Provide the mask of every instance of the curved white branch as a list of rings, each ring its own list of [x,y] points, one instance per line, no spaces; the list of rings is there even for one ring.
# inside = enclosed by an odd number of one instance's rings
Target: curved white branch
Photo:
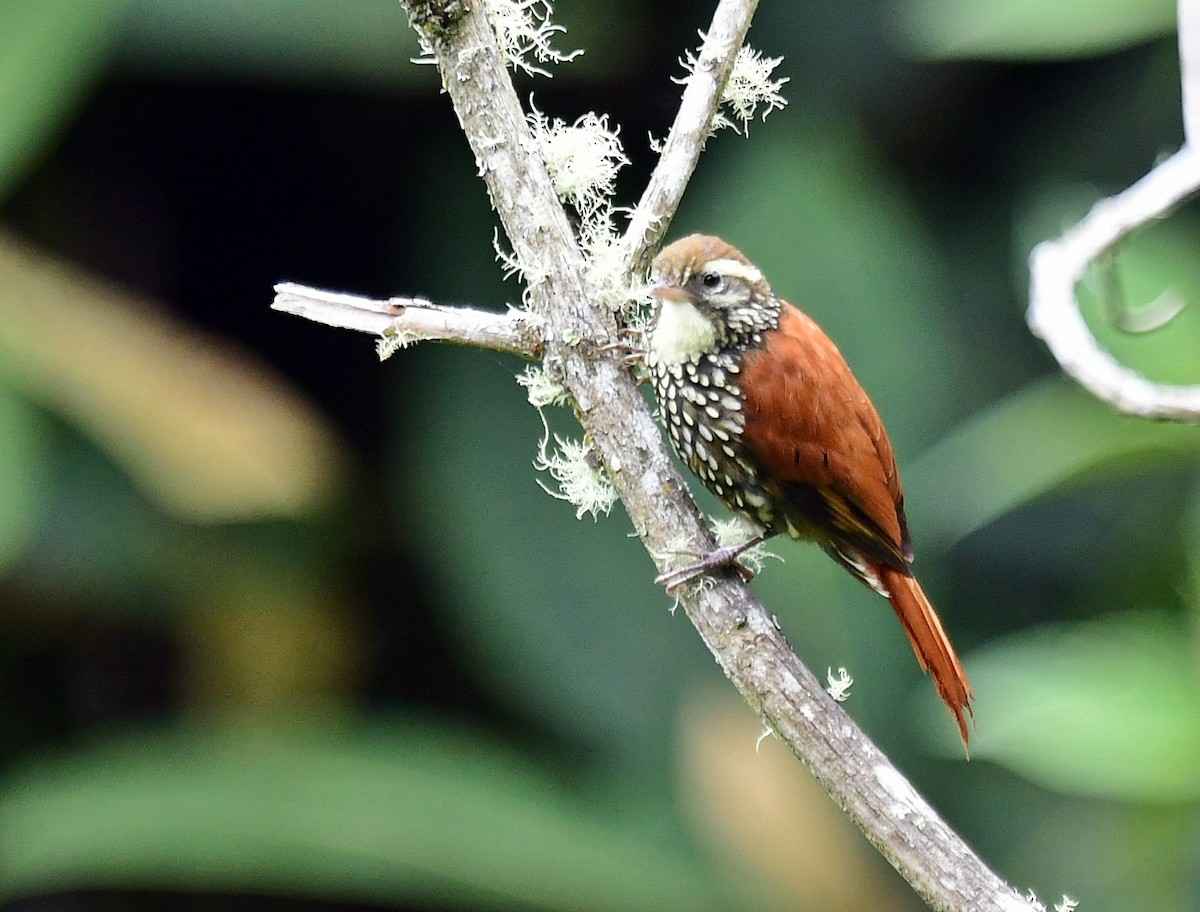
[[[1121,363],[1100,346],[1083,318],[1076,296],[1076,288],[1090,264],[1134,230],[1166,214],[1200,189],[1200,152],[1188,145],[1123,192],[1097,203],[1083,220],[1057,239],[1039,244],[1031,253],[1030,307],[1026,318],[1033,332],[1044,339],[1063,369],[1087,389],[1120,411],[1149,418],[1200,421],[1200,386],[1181,387],[1155,384]]]
[[[1148,418],[1200,422],[1200,386],[1173,386],[1154,383],[1119,362],[1098,343],[1081,314],[1075,291],[1089,265],[1136,229],[1170,213],[1177,206],[1200,191],[1200,53],[1200,0],[1178,0],[1178,30],[1185,146],[1122,193],[1098,202],[1084,219],[1058,239],[1037,245],[1030,257],[1031,280],[1028,325],[1045,342],[1064,370],[1092,393],[1120,411]]]

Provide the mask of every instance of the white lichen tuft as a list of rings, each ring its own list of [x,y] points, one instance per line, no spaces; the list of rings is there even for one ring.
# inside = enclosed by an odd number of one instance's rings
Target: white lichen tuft
[[[596,301],[611,312],[621,314],[627,330],[635,336],[642,332],[650,310],[650,285],[629,272],[625,259],[625,252],[621,244],[621,234],[614,221],[615,216],[628,216],[629,210],[604,206],[591,219],[581,224],[579,242],[587,264],[587,277]]]
[[[620,168],[629,163],[619,138],[619,128],[610,128],[607,116],[589,112],[570,125],[556,118],[551,121],[534,107],[528,116],[530,127],[539,145],[553,184],[560,198],[574,206],[585,223],[596,216],[606,205],[613,192],[614,181]]]
[[[587,264],[589,283],[598,302],[614,313],[627,311],[631,301],[645,296],[642,283],[634,281],[628,272],[620,244],[621,236],[615,223],[618,216],[628,216],[628,210],[614,207],[611,202],[616,178],[621,168],[629,163],[619,136],[619,128],[610,128],[607,116],[589,112],[570,125],[559,119],[551,120],[532,106],[528,119],[558,196],[575,209],[579,216],[578,239]]]
[[[1080,902],[1064,894],[1061,899],[1054,907],[1055,912],[1074,912],[1078,907]],[[1026,901],[1038,912],[1045,912],[1046,908],[1044,904],[1038,899],[1034,891],[1030,888],[1025,897]]]
[[[540,471],[548,472],[558,486],[558,491],[552,490],[539,480],[539,484],[549,495],[572,504],[576,507],[576,518],[581,519],[585,513],[590,513],[595,520],[601,513],[608,515],[617,498],[614,486],[605,473],[590,445],[582,441],[567,439],[554,434],[557,450],[552,454],[547,453],[549,433],[542,440],[534,466]]]
[[[738,52],[729,78],[724,88],[718,109],[712,121],[710,134],[728,126],[741,135],[748,135],[749,124],[762,108],[761,119],[765,120],[772,111],[785,107],[788,101],[779,93],[789,78],[772,78],[775,70],[784,59],[767,57],[745,44]],[[698,60],[696,52],[688,51],[680,63],[687,72],[686,76],[673,80],[684,85],[694,76]],[[701,33],[702,41],[706,37]]]
[[[722,103],[730,108],[734,116],[742,122],[742,133],[748,133],[749,124],[762,106],[761,118],[764,122],[770,112],[784,108],[788,102],[780,93],[782,86],[790,80],[786,77],[772,80],[773,73],[784,58],[767,58],[748,46],[743,46],[738,53],[729,79],[724,89]]]
[[[553,48],[550,43],[554,35],[566,31],[565,27],[550,22],[553,9],[550,0],[484,0],[484,5],[497,34],[501,49],[510,65],[531,75],[551,76],[549,72],[533,62],[552,64],[568,62],[583,53],[581,49],[563,53]]]
[[[517,383],[525,388],[528,400],[532,406],[540,410],[545,407],[564,404],[569,396],[563,386],[550,373],[543,365],[528,365],[523,372],[517,375]]]
[[[849,691],[854,682],[852,677],[848,673],[847,668],[839,667],[835,673],[832,668],[827,668],[827,683],[826,690],[835,701],[840,703],[845,701],[850,695]]]
[[[501,243],[499,229],[494,229],[493,246],[496,258],[503,268],[503,276],[506,280],[515,276],[525,285],[521,299],[524,310],[528,312],[530,289],[547,280],[550,273],[544,268],[533,267],[521,261],[516,252],[505,250]]]
[[[762,744],[766,739],[774,734],[774,730],[768,725],[764,724],[764,727],[755,742],[755,752],[759,753]]]
[[[380,361],[386,360],[398,351],[404,349],[417,342],[421,341],[423,337],[416,333],[395,329],[390,329],[382,334],[376,341],[376,352]]]
[[[710,527],[719,547],[732,547],[737,546],[760,534],[762,528],[736,514],[724,519],[710,518]],[[761,573],[767,559],[774,559],[783,562],[783,558],[769,550],[764,543],[759,543],[748,549],[736,559],[754,574]]]

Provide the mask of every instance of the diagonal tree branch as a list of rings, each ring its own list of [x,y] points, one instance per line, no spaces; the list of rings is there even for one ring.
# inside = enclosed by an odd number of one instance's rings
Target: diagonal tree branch
[[[593,440],[636,529],[661,570],[667,556],[680,549],[702,551],[714,547],[710,533],[667,452],[662,437],[631,376],[610,344],[618,338],[615,317],[594,303],[585,265],[510,81],[483,4],[458,0],[402,0],[413,23],[436,57],[442,78],[527,282],[527,304],[540,328],[542,361],[572,396],[580,423]],[[683,595],[681,601],[692,624],[744,698],[810,770],[885,857],[934,909],[950,912],[1016,912],[1034,909],[988,869],[919,795],[795,656],[772,618],[734,573],[725,571]],[[756,0],[721,0],[702,55],[700,87],[685,92],[685,104],[654,178],[625,238],[627,258],[640,269],[670,220],[707,134],[707,123],[751,18]]]

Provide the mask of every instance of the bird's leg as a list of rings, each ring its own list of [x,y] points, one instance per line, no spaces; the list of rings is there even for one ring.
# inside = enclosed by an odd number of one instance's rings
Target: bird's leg
[[[621,355],[621,362],[624,367],[631,367],[644,364],[646,352],[645,348],[630,341],[619,341],[607,343],[598,347],[597,351],[603,353],[616,353]]]
[[[627,367],[644,364],[646,352],[645,343],[646,330],[624,327],[627,336],[623,339],[599,346],[597,350],[602,353],[617,353],[621,355],[622,364]]]
[[[755,576],[750,569],[737,562],[737,558],[745,552],[766,540],[769,536],[764,532],[738,545],[720,547],[705,554],[697,561],[679,568],[662,573],[656,578],[655,582],[665,586],[668,593],[673,593],[679,586],[715,569],[732,565],[747,583]]]

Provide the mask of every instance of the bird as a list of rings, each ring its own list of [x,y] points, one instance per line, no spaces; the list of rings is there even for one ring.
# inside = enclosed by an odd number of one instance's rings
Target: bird
[[[653,259],[651,293],[655,301],[646,342],[645,363],[652,382],[662,423],[680,459],[727,508],[751,522],[758,532],[745,543],[713,550],[697,561],[657,578],[670,591],[697,577],[732,563],[749,548],[775,535],[814,542],[859,581],[888,599],[903,627],[923,670],[931,674],[939,695],[955,719],[965,747],[968,743],[967,717],[974,719],[972,687],[936,612],[912,571],[913,549],[905,515],[903,490],[891,444],[879,414],[833,341],[805,313],[775,295],[763,273],[737,249],[714,235],[693,234],[670,243]]]

